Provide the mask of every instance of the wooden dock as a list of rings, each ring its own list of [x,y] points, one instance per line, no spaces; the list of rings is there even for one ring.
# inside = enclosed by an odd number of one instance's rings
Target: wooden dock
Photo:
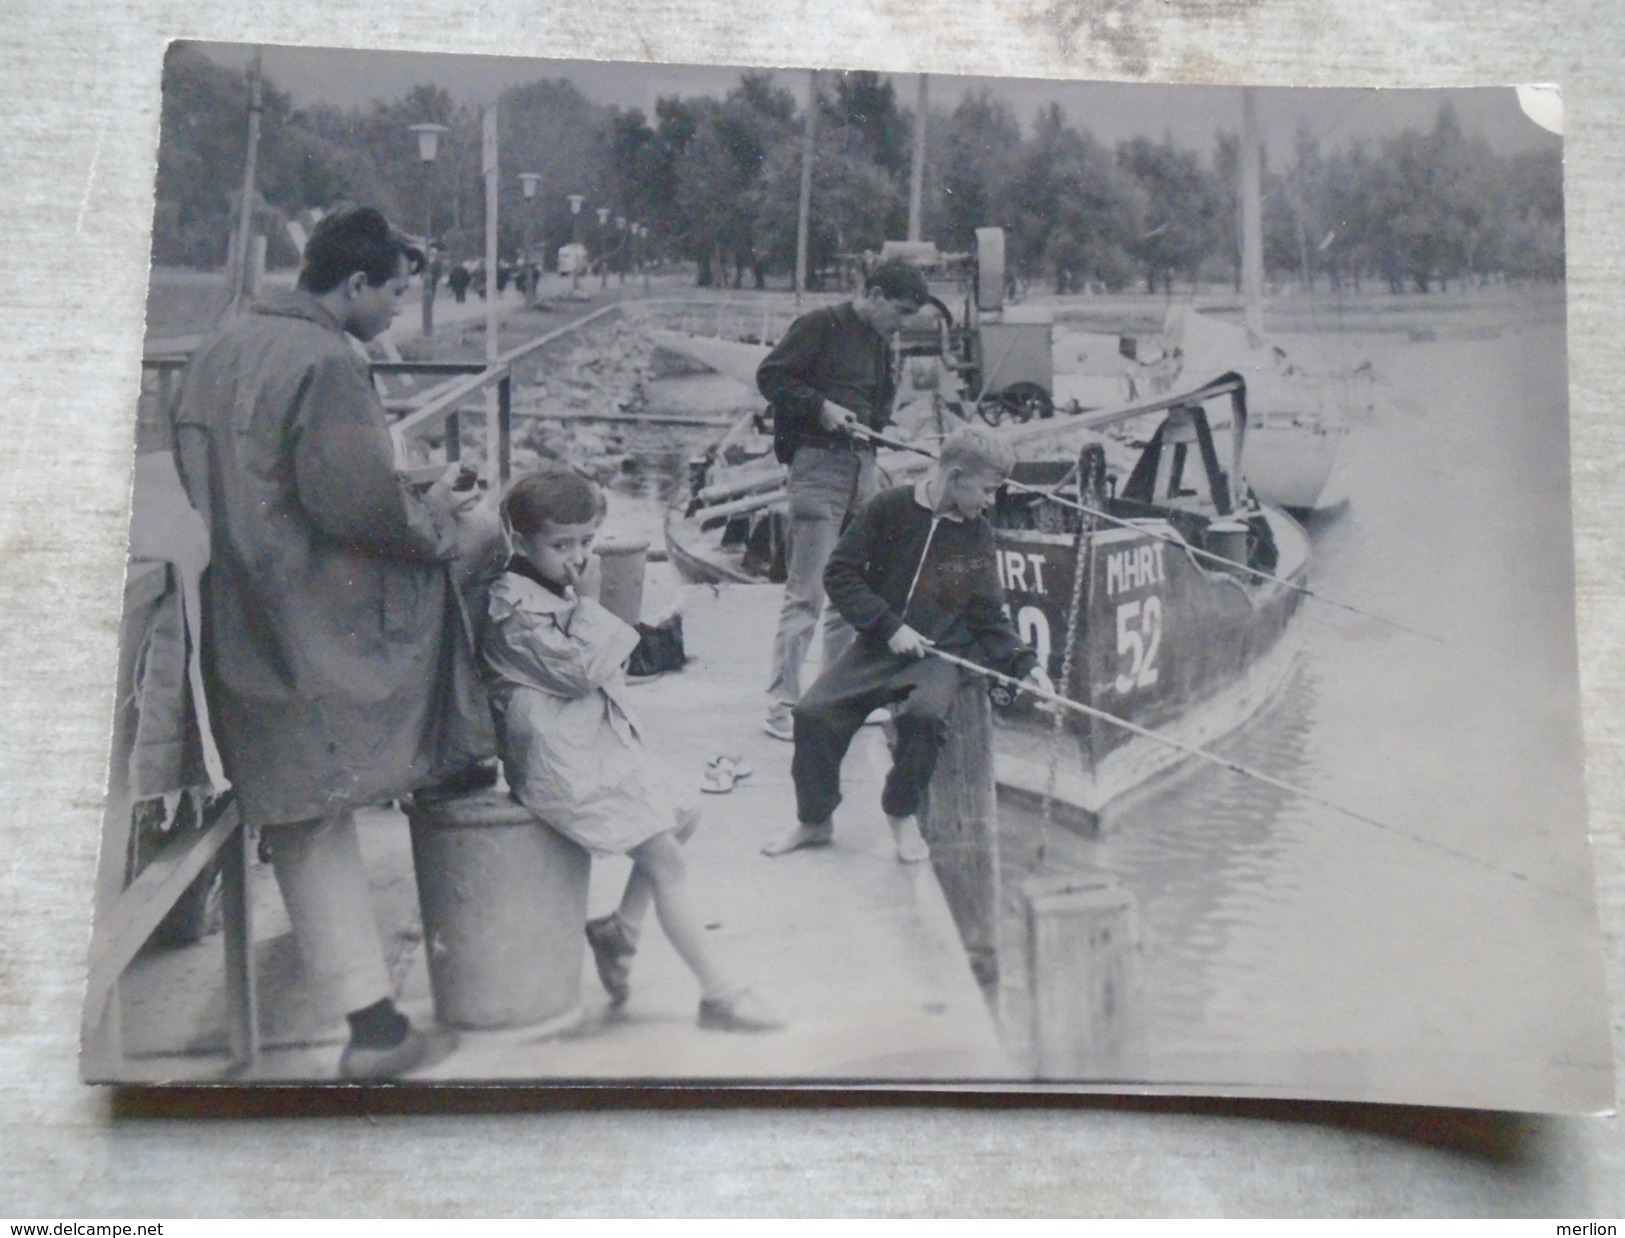
[[[745,586],[687,591],[684,611],[689,667],[634,689],[654,747],[671,775],[701,801],[706,819],[688,847],[693,884],[720,956],[789,1018],[781,1032],[742,1036],[696,1027],[697,987],[650,917],[632,973],[632,997],[622,1012],[611,1012],[589,960],[583,968],[580,1015],[549,1027],[460,1034],[455,1051],[418,1077],[439,1081],[527,1081],[960,1082],[1021,1079],[1023,1072],[1007,1057],[933,868],[898,864],[877,799],[888,757],[878,727],[861,732],[848,759],[835,847],[768,860],[758,849],[790,827],[794,815],[788,745],[762,734],[764,668],[777,614],[778,590]],[[128,1068],[144,1078],[225,1078],[223,1009],[218,967],[189,963],[184,949],[138,959],[125,984]],[[264,1047],[253,1078],[314,1080],[331,1077],[344,1034],[342,1019],[316,995],[303,991],[273,880],[261,869],[252,881],[259,914]],[[392,809],[362,814],[363,847],[373,874],[375,902],[404,1008],[423,1025],[433,1024],[405,823]],[[742,757],[754,771],[727,796],[697,794],[707,759],[724,754]],[[589,915],[603,914],[616,902],[629,864],[614,858],[594,864]],[[188,948],[215,954],[217,944]]]

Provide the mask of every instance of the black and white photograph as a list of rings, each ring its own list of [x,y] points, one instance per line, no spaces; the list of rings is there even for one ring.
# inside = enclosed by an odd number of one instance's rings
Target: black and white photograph
[[[537,59],[175,41],[165,56],[118,670],[79,1059],[86,1082],[688,1085],[1084,1092],[1307,1099],[1580,1114],[1612,1109],[1615,1073],[1584,783],[1569,432],[1563,97],[1551,87],[1388,89],[1142,84],[908,72]]]

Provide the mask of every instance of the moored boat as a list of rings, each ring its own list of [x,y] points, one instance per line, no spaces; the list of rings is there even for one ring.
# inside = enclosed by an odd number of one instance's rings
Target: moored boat
[[[1178,360],[1178,370],[1168,381],[1180,385],[1223,371],[1238,372],[1246,379],[1249,420],[1244,467],[1251,490],[1265,501],[1303,515],[1332,510],[1347,503],[1349,497],[1335,466],[1348,429],[1346,380],[1334,374],[1317,372],[1278,343],[1252,338],[1246,328],[1184,308],[1169,315],[1165,345]]]
[[[1028,801],[1049,801],[1055,817],[1081,827],[1099,826],[1131,794],[1181,762],[1180,749],[1103,719],[1106,714],[1187,746],[1205,746],[1240,727],[1275,695],[1292,667],[1290,629],[1311,560],[1307,534],[1285,511],[1256,499],[1240,466],[1250,433],[1243,380],[1231,375],[1197,390],[1069,420],[1032,423],[1004,432],[1021,458],[993,513],[1001,578],[1013,620],[1066,694],[1098,714],[1055,718],[996,688],[995,773],[1001,791]],[[783,479],[762,434],[739,426],[711,450],[711,466],[667,516],[672,561],[691,579],[712,583],[782,580]],[[1131,454],[1127,440],[1091,434],[1073,456],[1080,429],[1099,431],[1161,416],[1148,438]],[[912,456],[897,451],[887,461],[901,472]]]

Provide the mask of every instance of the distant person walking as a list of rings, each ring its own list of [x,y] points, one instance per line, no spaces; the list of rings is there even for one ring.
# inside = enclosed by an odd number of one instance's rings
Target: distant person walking
[[[458,263],[453,265],[447,277],[448,286],[458,304],[466,303],[466,296],[472,280],[472,275],[467,266],[462,263]]]
[[[176,458],[189,498],[210,527],[210,564],[204,579],[203,653],[209,704],[246,827],[262,832],[309,979],[340,997],[351,1027],[339,1074],[353,1080],[394,1076],[421,1062],[430,1044],[393,1005],[391,980],[373,916],[352,810],[468,771],[494,750],[494,737],[451,567],[465,532],[461,498],[443,477],[421,498],[398,477],[385,415],[355,341],[371,341],[391,325],[421,258],[375,209],[359,208],[332,214],[318,225],[307,244],[297,288],[237,318],[199,348],[184,374],[175,415]]]
[[[878,431],[889,425],[896,388],[890,339],[904,319],[924,305],[930,294],[919,270],[894,260],[869,273],[862,299],[812,311],[798,318],[757,369],[758,389],[773,404],[776,456],[789,466],[788,492],[790,521],[785,592],[775,642],[765,731],[788,743],[793,737],[791,710],[801,696],[801,669],[824,606],[823,574],[829,556],[852,514],[875,493],[873,445],[852,434],[856,426]],[[832,607],[825,617],[823,659],[830,666],[851,640],[851,629]]]

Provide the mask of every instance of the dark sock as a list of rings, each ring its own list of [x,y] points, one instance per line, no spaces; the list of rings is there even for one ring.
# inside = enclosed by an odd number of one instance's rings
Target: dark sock
[[[351,1031],[351,1043],[359,1047],[383,1049],[393,1048],[404,1041],[410,1028],[410,1020],[396,1008],[392,1000],[387,997],[363,1009],[351,1013],[346,1016]]]

